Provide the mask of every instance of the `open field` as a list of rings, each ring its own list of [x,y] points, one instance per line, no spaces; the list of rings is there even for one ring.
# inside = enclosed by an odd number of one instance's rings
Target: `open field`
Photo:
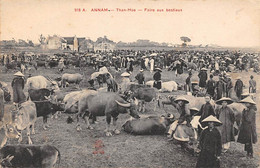
[[[55,146],[61,151],[61,156],[60,167],[72,168],[89,167],[87,168],[96,167],[155,167],[184,168],[195,167],[197,158],[182,150],[179,145],[172,142],[168,142],[166,136],[138,136],[130,135],[122,131],[120,135],[115,135],[111,137],[106,137],[104,133],[105,125],[105,117],[98,117],[98,123],[94,125],[95,130],[88,130],[82,122],[82,132],[77,132],[75,128],[76,126],[75,122],[71,124],[66,124],[67,114],[61,114],[58,119],[49,119],[48,121],[51,127],[48,130],[44,131],[42,127],[43,123],[42,118],[38,118],[36,125],[36,134],[31,136],[34,144],[50,144]],[[260,147],[259,142],[254,145],[254,159],[246,159],[243,145],[234,142],[231,145],[231,150],[221,156],[221,167],[231,168],[240,167],[238,168],[246,167],[255,168],[259,166]],[[160,115],[165,114],[165,111],[176,114],[176,110],[171,106],[167,106],[164,108],[158,108],[154,113],[153,106],[146,105],[147,109],[145,113],[140,115]],[[173,71],[162,71],[162,80],[164,81],[173,80],[181,84],[186,80],[187,73],[177,77],[175,75]],[[32,75],[47,75],[53,79],[60,76],[57,69],[48,69],[40,68],[37,72],[33,72]],[[252,72],[243,72],[241,73],[230,73],[233,79],[239,75],[243,76],[242,80],[246,86],[247,90],[249,77],[253,73],[259,85],[260,76]],[[88,86],[87,81],[94,70],[91,66],[84,69],[85,78],[80,85],[82,88]],[[5,74],[1,72],[1,81],[8,83],[9,87],[13,77],[12,75],[14,72],[10,71]],[[95,150],[95,145],[100,139],[104,145],[103,149],[105,154],[92,154]],[[119,115],[118,124],[122,125],[130,116],[126,114]],[[167,93],[162,93],[162,100],[169,94],[184,94],[184,91],[177,91],[179,92]],[[145,71],[146,81],[152,79],[152,73]],[[259,136],[260,134],[259,113],[257,113],[257,130]],[[64,71],[71,73],[78,72],[78,70],[72,67]],[[111,69],[112,74],[120,81],[120,74]],[[260,109],[259,90],[257,90],[257,108]],[[22,143],[27,143],[26,133],[23,133],[23,139]],[[138,66],[130,77],[133,79],[139,68]],[[197,73],[194,73],[192,80],[198,80]],[[15,144],[18,142],[14,140],[12,140],[7,143]],[[7,104],[5,109],[8,111],[9,104]],[[0,67],[1,71],[4,67]],[[82,70],[80,73],[83,74]]]

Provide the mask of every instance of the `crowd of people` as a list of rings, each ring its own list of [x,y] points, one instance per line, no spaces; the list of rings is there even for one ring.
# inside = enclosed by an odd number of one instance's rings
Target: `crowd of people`
[[[200,116],[199,122],[202,126],[198,128],[199,140],[199,147],[201,151],[198,159],[196,167],[219,167],[219,159],[222,152],[226,152],[230,147],[230,142],[235,141],[234,123],[235,121],[234,111],[228,105],[233,103],[232,96],[232,89],[234,89],[238,102],[243,104],[247,107],[243,110],[241,123],[239,126],[237,142],[245,144],[245,148],[248,158],[253,158],[253,144],[257,142],[256,127],[256,112],[257,110],[255,101],[249,95],[243,95],[244,84],[240,77],[235,78],[235,82],[233,85],[230,73],[237,70],[238,72],[251,70],[259,74],[259,53],[248,53],[237,51],[236,52],[226,51],[140,51],[118,50],[113,52],[103,53],[97,53],[77,55],[78,60],[82,60],[86,61],[86,65],[92,66],[96,69],[104,66],[109,67],[113,66],[117,72],[125,68],[125,72],[121,74],[123,78],[120,86],[120,90],[123,94],[127,89],[130,82],[129,78],[135,67],[139,67],[139,72],[135,77],[138,84],[145,84],[146,78],[143,71],[150,71],[153,75],[154,82],[153,87],[159,90],[162,88],[161,73],[164,69],[168,71],[175,71],[176,76],[181,75],[186,71],[188,76],[184,82],[186,92],[198,97],[205,97],[205,104],[199,109],[195,109],[195,113],[191,115],[192,109],[188,109],[187,105],[189,101],[183,97],[179,97],[174,100],[174,106],[180,114],[179,119],[172,123],[169,129],[168,133],[170,140],[178,125],[185,123],[188,127],[192,127],[190,123],[193,116]],[[13,91],[13,101],[18,104],[25,101],[25,96],[23,92],[24,84],[24,76],[23,71],[14,74],[15,77],[11,84]],[[7,65],[10,59],[25,65],[25,58],[11,57],[5,55],[1,58],[3,65]],[[251,74],[249,82],[249,88],[248,93],[256,93],[256,81]],[[58,58],[59,64],[65,64],[67,58],[62,56]],[[191,79],[197,70],[199,81],[196,83]],[[211,99],[215,101],[219,108],[214,107],[210,102]],[[213,78],[218,76],[218,82]]]

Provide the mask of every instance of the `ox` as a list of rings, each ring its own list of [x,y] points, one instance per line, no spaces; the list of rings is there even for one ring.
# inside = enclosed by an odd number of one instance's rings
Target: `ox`
[[[97,92],[93,90],[81,90],[83,91],[78,91],[72,92],[66,95],[64,99],[65,107],[65,108],[64,112],[67,113],[77,113],[78,111],[78,103],[81,98],[87,97],[87,96],[92,94],[96,94]]]
[[[93,117],[100,116],[106,116],[106,121],[107,123],[105,133],[106,131],[106,136],[111,136],[112,134],[110,129],[111,117],[113,118],[113,125],[115,128],[114,132],[116,133],[114,134],[119,134],[120,132],[117,128],[116,122],[119,114],[121,113],[125,113],[130,112],[130,115],[134,117],[135,118],[140,118],[136,111],[136,107],[134,103],[129,103],[127,102],[121,97],[117,94],[113,92],[107,92],[105,93],[101,92],[97,94],[89,96],[85,99],[85,103],[84,106],[80,106],[79,109],[79,116],[80,114],[84,114],[83,118],[85,119],[87,126],[89,129],[93,129],[90,125],[90,124],[88,119],[91,114]],[[87,108],[87,113],[86,111]]]
[[[75,83],[79,85],[79,84],[83,79],[83,75],[79,74],[80,73],[72,74],[66,73],[62,75],[62,80],[61,78],[62,86],[62,87],[66,87],[66,82],[71,83]]]
[[[178,84],[174,81],[169,81],[165,82],[162,82],[162,89],[161,87],[160,92],[168,92],[177,91],[178,89]],[[146,86],[147,85],[151,87],[153,87],[154,82],[153,80],[151,81],[146,82]]]
[[[57,161],[60,162],[60,154],[59,150],[55,147],[50,145],[7,145],[0,149],[0,167],[28,167],[26,168],[33,167],[50,168],[54,167]]]
[[[138,100],[139,108],[138,110],[144,112],[145,110],[145,102],[150,102],[156,100],[158,100],[158,106],[160,106],[159,101],[159,96],[156,89],[155,88],[151,88],[144,85],[134,84],[130,84],[128,89],[127,87],[128,92],[126,92],[127,96],[125,97]],[[156,103],[154,106],[154,112],[156,109]]]
[[[173,121],[173,119],[172,118],[161,116],[163,117],[155,116],[150,116],[148,117],[137,119],[127,121],[123,126],[125,132],[126,132],[137,135],[160,135],[165,133],[167,126],[169,126]]]
[[[26,85],[28,89],[28,90],[33,89],[49,88],[50,88],[55,91],[59,90],[59,89],[58,85],[56,81],[52,81],[50,78],[49,80],[47,79],[43,76],[34,76],[29,78],[28,77],[26,84]]]

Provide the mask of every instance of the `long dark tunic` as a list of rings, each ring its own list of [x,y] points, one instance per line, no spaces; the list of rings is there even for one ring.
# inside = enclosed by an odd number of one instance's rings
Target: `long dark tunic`
[[[204,128],[206,126],[204,122],[203,124],[202,121],[206,118],[211,115],[216,116],[215,113],[213,106],[208,102],[205,102],[207,103],[203,104],[199,112],[199,114],[201,117],[199,120],[199,121]]]
[[[234,89],[238,98],[241,99],[241,95],[243,90],[243,82],[239,79],[238,79],[235,84],[235,85]]]
[[[221,80],[217,82],[216,85],[216,100],[217,100],[223,97],[224,94],[226,89],[225,86],[225,85],[224,81]]]
[[[202,87],[206,87],[207,76],[207,72],[205,71],[200,71],[200,73],[198,75],[199,79],[200,78],[199,82],[199,86]]]
[[[257,141],[256,124],[256,116],[255,107],[252,107],[248,109],[244,109],[242,113],[242,120],[240,128],[240,133],[239,131],[237,142],[244,144],[249,143],[256,143]]]
[[[21,77],[15,77],[12,82],[11,85],[13,89],[13,102],[17,103],[21,103],[25,101],[26,99],[25,95],[23,91],[24,87],[24,79]]]
[[[145,80],[144,75],[143,73],[138,73],[135,78],[137,79],[139,85],[140,84],[144,84],[144,78]]]
[[[218,156],[220,156],[222,147],[221,144],[221,136],[218,130],[215,127],[211,132],[208,127],[207,129],[203,130],[202,133],[200,140],[200,145],[201,151],[197,161],[196,168],[215,168],[220,167],[220,166],[216,158]]]
[[[158,88],[156,89],[161,89],[161,83],[160,79],[161,81],[161,76],[160,72],[157,71],[154,75],[153,77],[154,81],[155,79],[153,87]]]
[[[216,82],[212,79],[211,79],[209,80],[208,81],[206,86],[207,90],[207,93],[212,97],[214,97],[214,93],[215,87]]]

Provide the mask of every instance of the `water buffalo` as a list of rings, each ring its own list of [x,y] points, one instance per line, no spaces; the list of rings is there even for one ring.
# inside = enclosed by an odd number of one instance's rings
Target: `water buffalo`
[[[79,84],[83,79],[83,75],[79,74],[80,73],[72,74],[66,73],[62,75],[62,80],[61,78],[62,86],[62,87],[66,87],[66,82],[70,83],[74,83]]]
[[[127,102],[121,97],[117,94],[113,92],[100,92],[100,93],[90,96],[87,97],[82,104],[85,102],[85,104],[81,106],[80,104],[79,109],[79,116],[80,114],[84,114],[84,118],[86,122],[88,128],[93,129],[90,125],[90,124],[88,119],[91,114],[93,117],[100,116],[106,116],[106,121],[107,123],[105,133],[106,131],[106,136],[111,136],[110,124],[111,122],[111,116],[113,119],[113,125],[115,128],[114,132],[116,133],[114,134],[119,134],[120,132],[117,128],[116,122],[119,114],[121,113],[125,113],[130,112],[130,115],[134,117],[135,118],[140,118],[136,111],[136,107],[134,103],[129,103]]]
[[[0,167],[28,167],[33,167],[50,168],[54,167],[58,159],[60,162],[60,154],[59,150],[55,147],[50,145],[7,145],[0,149]]]
[[[150,116],[143,118],[130,120],[128,121],[123,125],[124,131],[132,134],[139,135],[160,135],[165,133],[167,126],[168,126],[173,122],[173,118],[166,117],[162,116],[163,117],[155,116]]]
[[[139,108],[138,110],[144,112],[145,110],[145,102],[149,102],[157,100],[158,102],[158,106],[160,106],[159,101],[159,97],[157,89],[148,87],[144,85],[132,84],[131,84],[127,90],[130,90],[126,92],[127,96],[125,97],[132,99],[136,98],[134,99],[138,100]],[[154,106],[154,112],[156,109],[157,103],[155,103]]]

